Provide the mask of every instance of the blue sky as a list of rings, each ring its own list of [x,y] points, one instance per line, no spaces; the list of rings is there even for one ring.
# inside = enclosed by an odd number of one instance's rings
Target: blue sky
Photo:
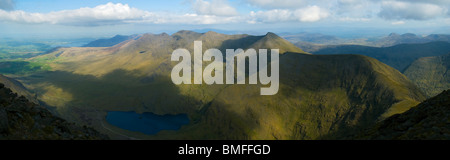
[[[262,34],[266,32],[274,32],[278,33],[287,32],[295,33],[304,32],[315,32],[340,36],[353,35],[380,35],[392,32],[402,33],[411,32],[419,34],[444,33],[449,34],[450,26],[450,0],[283,0],[175,0],[171,1],[129,0],[0,0],[0,34],[5,36],[58,37],[92,37],[111,36],[116,34],[157,33],[164,32],[171,33],[184,29],[192,30],[207,29],[225,30],[255,34]]]

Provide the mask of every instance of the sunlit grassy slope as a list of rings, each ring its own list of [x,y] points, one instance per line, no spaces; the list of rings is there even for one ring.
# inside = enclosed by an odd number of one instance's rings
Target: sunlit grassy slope
[[[192,123],[177,132],[163,132],[154,136],[147,136],[136,133],[131,133],[115,128],[119,132],[147,138],[166,139],[307,139],[336,138],[350,134],[365,126],[396,113],[400,113],[424,99],[422,93],[398,71],[374,59],[363,56],[351,55],[319,56],[309,55],[285,40],[272,33],[262,36],[238,35],[226,35],[213,32],[199,33],[188,31],[181,31],[172,35],[162,34],[143,34],[139,39],[126,41],[112,47],[78,48],[61,48],[51,53],[26,60],[30,62],[48,61],[49,71],[26,75],[19,78],[27,87],[38,93],[38,98],[48,105],[56,107],[57,112],[64,118],[93,126],[107,134],[115,134],[105,129],[103,118],[106,111],[125,111],[152,112],[158,114],[167,114],[188,113]],[[271,48],[280,49],[280,92],[274,96],[260,96],[260,85],[174,85],[170,78],[171,69],[178,63],[169,61],[172,51],[178,48],[187,48],[193,55],[193,44],[195,40],[201,40],[203,44],[203,51],[210,48],[226,49]]]

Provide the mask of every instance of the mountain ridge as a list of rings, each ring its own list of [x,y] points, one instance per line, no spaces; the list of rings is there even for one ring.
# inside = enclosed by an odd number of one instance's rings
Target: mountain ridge
[[[22,82],[38,93],[38,98],[51,106],[57,106],[55,110],[69,120],[92,126],[104,133],[115,136],[92,117],[104,117],[108,111],[120,111],[151,112],[158,115],[171,114],[187,114],[193,123],[175,132],[164,131],[156,135],[144,135],[116,129],[120,133],[143,139],[335,139],[357,131],[366,124],[370,124],[396,113],[400,113],[419,103],[424,97],[420,91],[398,71],[372,58],[358,55],[312,55],[305,53],[298,53],[302,50],[271,32],[261,36],[237,35],[226,35],[213,32],[201,33],[181,31],[171,35],[163,34],[145,34],[138,38],[111,47],[87,48],[64,48],[30,60],[46,59],[50,61],[51,70],[20,78]],[[193,55],[193,44],[194,40],[202,40],[203,50],[211,48],[230,49],[256,47],[270,48],[274,46],[280,49],[280,91],[277,95],[266,97],[260,95],[261,85],[174,85],[170,78],[171,69],[178,63],[169,60],[174,49],[186,47]]]

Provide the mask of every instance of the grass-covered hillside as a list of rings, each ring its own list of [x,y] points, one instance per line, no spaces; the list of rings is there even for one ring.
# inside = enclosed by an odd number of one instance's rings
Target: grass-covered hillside
[[[449,74],[450,66],[450,54],[441,56],[427,57],[421,58],[413,62],[404,72],[405,75],[422,90],[424,91],[427,96],[431,97],[436,95],[440,93],[444,90],[450,89],[450,72]]]

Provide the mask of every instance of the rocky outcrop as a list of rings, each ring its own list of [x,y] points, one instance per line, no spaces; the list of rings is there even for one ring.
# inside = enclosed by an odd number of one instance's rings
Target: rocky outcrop
[[[79,126],[73,123],[68,122],[65,120],[57,117],[53,115],[45,108],[29,101],[23,96],[20,97],[2,84],[0,84],[0,139],[27,140],[95,140],[108,139],[108,137],[91,128],[84,126]]]

